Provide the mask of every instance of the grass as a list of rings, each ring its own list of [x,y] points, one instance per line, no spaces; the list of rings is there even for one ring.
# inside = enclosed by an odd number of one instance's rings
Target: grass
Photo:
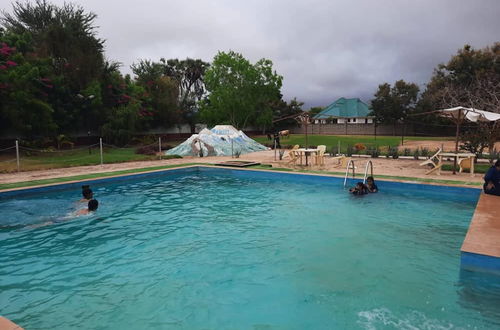
[[[181,164],[160,166],[125,170],[111,172],[95,173],[59,178],[46,179],[13,183],[0,184],[0,190],[30,187],[40,185],[44,185],[61,183],[110,177],[111,176],[141,173],[150,171],[175,168],[179,168],[187,166],[199,165],[204,166],[213,166],[212,164],[200,163],[187,163]],[[420,178],[397,176],[381,175],[377,175],[377,178],[391,180],[407,181],[412,182],[451,185],[474,186],[481,186],[483,183],[473,182],[468,182],[453,180],[447,180]],[[319,174],[340,176],[344,176],[344,172],[331,172],[308,170],[294,170],[286,168],[274,168],[265,164],[250,167],[253,169],[262,169],[280,172],[291,172]],[[362,174],[356,174],[356,178],[362,178]]]
[[[490,164],[475,164],[474,168],[474,172],[477,173],[486,173],[491,166]],[[451,164],[443,164],[442,169],[443,170],[448,171],[452,171],[453,169],[453,165]],[[470,173],[470,171],[468,170],[464,170],[465,173]],[[459,168],[457,164],[457,173]]]
[[[84,149],[60,151],[43,152],[35,151],[37,152],[24,151],[21,155],[20,166],[22,171],[40,170],[78,166],[95,165],[100,164],[100,154],[98,148],[93,148],[90,155],[88,149]],[[103,148],[103,159],[105,164],[135,161],[153,160],[159,158],[156,156],[140,154],[135,153],[136,148]],[[3,162],[1,160],[15,158],[15,155],[4,155],[3,159],[0,159],[0,173],[17,172],[17,166],[15,161],[11,162]],[[162,156],[163,160],[173,156]]]
[[[357,143],[362,143],[368,147],[374,147],[378,146],[380,148],[390,146],[399,146],[401,143],[401,136],[377,136],[376,138],[373,136],[350,136],[328,135],[308,135],[308,142],[310,146],[325,145],[329,151],[332,147],[337,147],[339,141],[340,141],[342,153],[346,151],[348,145],[354,146]],[[305,134],[294,134],[287,138],[282,138],[280,141],[282,145],[293,145],[298,144],[305,147]],[[405,137],[404,141],[426,141],[430,140],[435,141],[440,141],[453,140],[453,138],[447,137]],[[261,143],[273,144],[272,140],[268,140],[266,136],[257,136],[253,139]]]

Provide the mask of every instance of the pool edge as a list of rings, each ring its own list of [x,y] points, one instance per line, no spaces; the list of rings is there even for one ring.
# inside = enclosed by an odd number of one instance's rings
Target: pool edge
[[[500,273],[500,222],[498,215],[500,212],[500,197],[481,193],[463,243],[461,247],[461,263],[463,268],[477,271],[485,270],[483,271]]]

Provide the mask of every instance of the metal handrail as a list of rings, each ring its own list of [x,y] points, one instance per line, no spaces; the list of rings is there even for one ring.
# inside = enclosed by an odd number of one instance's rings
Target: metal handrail
[[[370,165],[371,175],[373,178],[373,165],[371,160],[368,160],[365,167],[365,171],[364,175],[363,184],[367,183],[366,182],[368,171],[368,165]]]
[[[352,169],[353,179],[355,178],[355,169],[354,160],[350,159],[347,165],[345,177],[344,182],[344,187],[346,186],[349,170],[350,169]],[[352,164],[352,167],[349,166]]]

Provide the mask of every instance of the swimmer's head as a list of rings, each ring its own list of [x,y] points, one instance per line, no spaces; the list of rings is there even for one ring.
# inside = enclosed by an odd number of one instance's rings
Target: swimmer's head
[[[367,177],[367,182],[371,184],[374,183],[374,178],[372,176],[368,176],[370,177]]]
[[[83,198],[91,200],[93,196],[93,193],[91,189],[90,188],[86,188],[82,190],[82,192]]]
[[[88,209],[89,211],[93,211],[97,210],[98,206],[98,201],[94,199],[93,199],[88,202]]]
[[[356,185],[356,188],[359,189],[363,189],[363,183],[362,182],[358,182]]]

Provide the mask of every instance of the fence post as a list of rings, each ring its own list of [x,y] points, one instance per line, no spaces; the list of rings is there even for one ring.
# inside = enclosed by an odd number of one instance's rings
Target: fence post
[[[342,153],[340,149],[341,145],[340,140],[338,140],[338,155],[340,156]]]
[[[232,138],[231,139],[231,158],[234,158],[233,141],[234,142]]]
[[[18,140],[15,141],[16,153],[17,169],[18,172],[20,172],[20,166],[19,149],[19,145]]]
[[[99,141],[100,145],[100,157],[101,165],[103,165],[103,150],[102,139],[101,137]]]
[[[162,153],[162,149],[161,136],[159,138],[159,159],[161,160]]]

